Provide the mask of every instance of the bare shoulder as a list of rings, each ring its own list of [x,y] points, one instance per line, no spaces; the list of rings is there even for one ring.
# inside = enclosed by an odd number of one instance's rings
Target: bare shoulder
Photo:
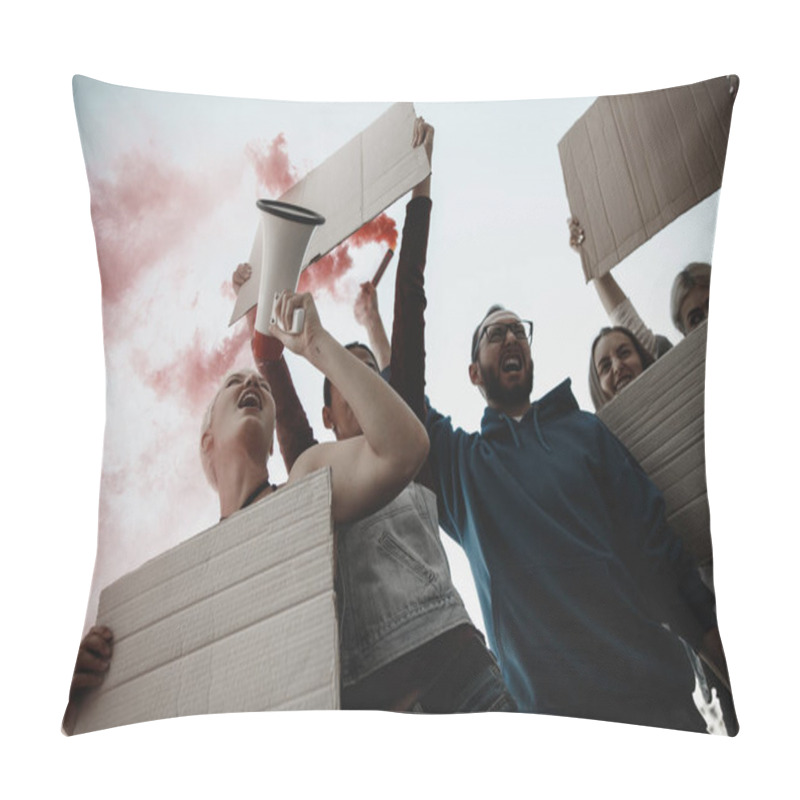
[[[289,474],[287,481],[285,485],[290,485],[300,480],[315,471],[323,467],[330,466],[332,458],[338,443],[330,442],[319,443],[305,450],[296,460]]]
[[[287,485],[297,482],[318,469],[327,467],[334,468],[344,468],[349,462],[351,466],[360,452],[359,445],[364,436],[358,436],[343,441],[318,443],[304,451],[295,462],[287,480]]]

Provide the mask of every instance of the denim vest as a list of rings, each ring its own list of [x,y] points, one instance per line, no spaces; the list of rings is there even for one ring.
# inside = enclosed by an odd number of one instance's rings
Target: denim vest
[[[451,580],[448,563],[439,536],[436,500],[433,492],[413,482],[392,502],[370,516],[350,525],[338,526],[336,531],[337,563],[336,585],[340,624],[341,681],[343,686],[349,686],[458,625],[471,622],[460,597]]]

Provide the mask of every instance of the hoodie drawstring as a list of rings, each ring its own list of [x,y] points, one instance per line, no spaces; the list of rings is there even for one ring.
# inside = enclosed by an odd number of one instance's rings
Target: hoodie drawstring
[[[539,404],[534,402],[533,407],[533,415],[534,427],[538,440],[546,452],[552,453],[552,450],[545,440],[541,431],[538,418]]]
[[[521,444],[515,428],[514,420],[504,414],[501,418],[505,420],[507,428],[510,432],[515,445],[518,450],[521,446]]]

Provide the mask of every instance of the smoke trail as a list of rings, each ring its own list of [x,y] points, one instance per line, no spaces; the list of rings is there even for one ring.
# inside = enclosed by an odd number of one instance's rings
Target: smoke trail
[[[125,154],[114,164],[109,178],[89,177],[91,192],[91,209],[96,238],[104,304],[117,304],[138,284],[144,274],[196,233],[204,218],[219,205],[221,197],[238,177],[226,172],[215,176],[201,171],[189,173],[168,162],[156,153],[137,150]]]
[[[347,243],[343,243],[302,272],[298,285],[298,291],[316,294],[323,290],[328,291],[335,299],[343,299],[339,289],[339,280],[352,268],[353,262]]]
[[[245,149],[245,154],[253,164],[259,184],[274,196],[280,196],[295,184],[298,178],[298,173],[295,167],[290,163],[285,135],[280,132],[267,146],[262,142],[250,142]]]
[[[194,413],[201,412],[209,402],[222,378],[235,364],[249,343],[249,330],[243,323],[236,331],[211,350],[201,340],[200,331],[196,330],[191,343],[180,351],[171,362],[155,370],[148,368],[141,353],[136,364],[137,371],[145,384],[152,388],[160,399],[167,397],[178,398]]]

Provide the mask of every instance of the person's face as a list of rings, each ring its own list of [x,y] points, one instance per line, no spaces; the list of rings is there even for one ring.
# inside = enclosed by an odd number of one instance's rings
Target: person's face
[[[495,324],[512,324],[519,321],[519,317],[512,312],[501,310],[493,313],[483,322],[479,336],[477,359],[470,367],[470,376],[473,383],[481,388],[487,400],[502,408],[527,402],[530,397],[533,381],[533,366],[530,346],[526,338],[517,338],[512,328],[508,328],[500,340],[494,342],[488,333]]]
[[[695,286],[688,293],[680,307],[680,316],[685,334],[689,333],[708,318],[710,292],[709,287]]]
[[[594,356],[594,364],[603,394],[608,399],[614,396],[643,372],[643,365],[640,357],[629,337],[624,333],[617,331],[613,331],[601,338],[595,347]]]
[[[224,448],[227,444],[238,441],[244,443],[246,447],[263,447],[266,453],[271,451],[275,420],[275,407],[268,382],[256,371],[244,370],[228,375],[216,397],[211,414],[211,423],[208,430],[217,449]]]
[[[325,427],[332,430],[337,440],[345,440],[362,434],[361,428],[350,407],[335,386],[331,385],[331,406],[323,406],[323,420]],[[378,366],[369,352],[360,347],[350,348],[351,353],[373,370],[379,372]]]

